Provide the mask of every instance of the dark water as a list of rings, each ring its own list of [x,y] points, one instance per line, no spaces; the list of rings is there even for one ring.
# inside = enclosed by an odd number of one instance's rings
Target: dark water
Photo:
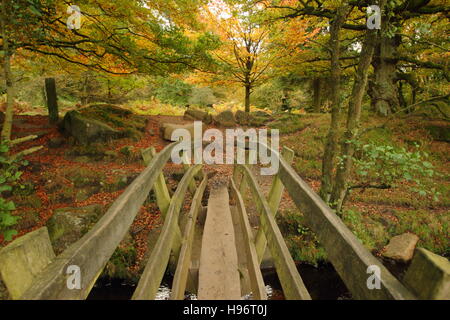
[[[317,267],[307,264],[298,264],[297,268],[307,289],[313,300],[344,300],[351,299],[351,295],[345,285],[336,272],[331,264],[324,264]],[[273,291],[269,298],[271,300],[285,300],[282,290],[282,288],[275,270],[265,270],[263,273],[265,283],[270,285]]]
[[[331,264],[326,264],[316,267],[305,264],[300,264],[296,266],[313,300],[336,300],[351,299],[351,295]],[[88,297],[88,300],[127,300],[131,299],[133,293],[136,288],[136,284],[118,279],[101,279],[96,284]],[[270,300],[284,300],[284,297],[280,282],[274,269],[263,270],[264,279],[266,286],[266,291]],[[167,300],[170,296],[170,290],[172,279],[171,275],[166,275],[164,278],[157,294],[156,300]],[[196,295],[193,294],[185,296],[187,300],[196,300]]]

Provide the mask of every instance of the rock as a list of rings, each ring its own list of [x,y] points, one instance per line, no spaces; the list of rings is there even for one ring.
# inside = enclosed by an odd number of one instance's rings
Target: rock
[[[85,201],[91,197],[93,195],[99,192],[100,192],[101,188],[98,186],[94,186],[96,187],[90,187],[83,189],[81,189],[76,192],[75,199],[77,202],[81,202]]]
[[[85,117],[77,111],[69,111],[64,118],[64,127],[65,131],[71,135],[80,143],[85,145],[90,144],[94,142],[104,142],[112,139],[121,137],[121,133],[108,125],[98,120],[92,119]]]
[[[48,220],[47,225],[51,242],[54,246],[57,253],[60,253],[82,237],[89,229],[90,225],[96,222],[100,217],[102,211],[101,206],[96,204],[84,207],[76,208],[66,208],[56,209],[52,217]]]
[[[171,141],[175,141],[177,140],[172,139],[172,134],[175,130],[180,129],[185,129],[189,131],[191,135],[191,139],[193,139],[194,135],[194,124],[190,124],[186,125],[169,123],[162,123],[160,129],[161,135],[164,140]]]
[[[450,127],[448,126],[442,126],[432,125],[434,126],[430,126],[426,127],[426,128],[435,141],[439,141],[450,142]]]
[[[416,251],[412,262],[405,275],[404,280],[405,285],[411,289],[416,294],[419,299],[430,300],[430,299],[439,300],[450,300],[450,264],[449,260],[422,248],[416,249]]]
[[[411,233],[404,233],[406,234],[399,235],[392,238],[389,243],[386,247],[382,255],[387,258],[406,263],[408,262],[413,258],[414,250],[419,239],[417,236]]]
[[[59,148],[65,143],[64,139],[60,138],[53,138],[48,141],[48,147],[51,148]]]
[[[231,110],[227,110],[220,113],[216,116],[214,117],[214,121],[218,124],[225,127],[234,127],[236,124],[236,120],[234,115],[232,111]]]
[[[184,118],[187,120],[199,120],[206,124],[211,124],[212,122],[212,116],[207,112],[195,109],[187,109],[184,115]]]
[[[115,179],[116,180],[112,183],[107,185],[107,191],[110,192],[114,192],[125,189],[127,187],[134,181],[138,175],[137,173],[133,173],[127,175],[121,176]]]
[[[0,271],[1,277],[12,299],[18,299],[29,287],[38,274],[50,263],[56,258],[52,248],[47,230],[48,229],[44,227],[35,231],[28,233],[23,236],[18,238],[2,249],[0,251]]]

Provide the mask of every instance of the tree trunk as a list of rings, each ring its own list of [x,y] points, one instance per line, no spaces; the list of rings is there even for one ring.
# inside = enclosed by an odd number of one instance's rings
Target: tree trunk
[[[373,91],[371,95],[372,100],[371,104],[374,111],[379,114],[385,116],[397,110],[400,104],[396,82],[397,61],[395,57],[398,46],[400,45],[401,37],[397,36],[390,38],[386,36],[384,30],[381,31],[375,50],[373,61],[374,72]]]
[[[291,107],[289,99],[289,92],[288,88],[284,88],[283,91],[282,103],[281,108],[282,111],[288,111],[290,112],[292,108]]]
[[[341,71],[339,59],[340,57],[340,49],[339,34],[342,26],[348,13],[348,8],[342,7],[338,11],[335,18],[331,23],[330,29],[331,71],[330,81],[331,91],[331,122],[324,149],[324,154],[322,164],[322,172],[320,196],[326,201],[328,201],[332,190],[332,180],[337,150],[339,135],[339,128],[341,108],[341,97],[340,93],[341,75]]]
[[[7,20],[7,10],[6,6],[7,0],[2,0],[1,24],[3,44],[4,60],[3,62],[4,66],[4,74],[6,85],[6,91],[7,97],[6,104],[5,117],[1,134],[1,138],[2,142],[11,140],[11,133],[13,120],[14,102],[14,84],[13,77],[11,71],[11,67],[10,63],[12,54],[9,44],[8,36],[6,28]]]
[[[359,130],[363,96],[366,90],[369,69],[373,56],[376,43],[376,30],[367,30],[360,57],[356,73],[351,96],[349,103],[346,130],[342,142],[342,164],[338,166],[331,199],[331,203],[338,213],[341,211],[348,188],[347,184],[353,164],[352,159],[355,151],[354,144]]]
[[[247,84],[245,86],[245,112],[250,113],[250,103],[251,89],[251,85]]]
[[[399,102],[402,109],[405,109],[407,106],[407,102],[404,96],[403,89],[403,81],[399,81],[398,84],[398,92]],[[405,111],[408,112],[408,110]]]
[[[58,107],[57,102],[57,97],[55,79],[53,78],[46,78],[45,81],[45,89],[47,106],[49,114],[49,121],[52,125],[53,124],[57,123],[59,119]]]
[[[320,78],[315,78],[313,81],[313,112],[316,113],[320,113],[321,111],[321,95],[322,79]]]

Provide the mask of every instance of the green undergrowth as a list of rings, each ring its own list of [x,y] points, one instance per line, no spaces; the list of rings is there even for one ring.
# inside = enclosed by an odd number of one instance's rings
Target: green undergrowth
[[[316,236],[306,225],[304,221],[304,216],[297,210],[287,210],[280,212],[277,216],[277,223],[284,237],[285,241],[294,260],[312,264],[317,265],[321,262],[326,260],[326,254],[324,248],[320,246]]]
[[[397,177],[390,189],[354,189],[349,196],[343,212],[343,221],[369,250],[376,252],[382,249],[393,236],[408,232],[418,235],[420,239],[418,246],[426,248],[440,255],[449,256],[450,241],[449,240],[450,184],[448,164],[450,160],[449,143],[444,141],[443,134],[433,136],[428,128],[433,125],[443,127],[443,123],[436,123],[422,119],[394,119],[386,122],[386,118],[380,118],[367,115],[363,117],[361,144],[377,146],[390,146],[385,150],[393,150],[400,153],[421,152],[421,162],[425,168],[429,167],[436,173],[429,177],[421,178],[422,189],[427,192],[414,192],[414,179],[402,179]],[[319,181],[321,176],[322,157],[330,120],[329,115],[308,114],[297,117],[302,123],[303,131],[282,135],[280,144],[294,150],[295,154],[293,167],[303,179]],[[295,260],[314,264],[327,257],[304,222],[303,216],[296,209],[282,214],[277,218],[291,252]],[[351,183],[357,183],[361,178],[354,171]]]

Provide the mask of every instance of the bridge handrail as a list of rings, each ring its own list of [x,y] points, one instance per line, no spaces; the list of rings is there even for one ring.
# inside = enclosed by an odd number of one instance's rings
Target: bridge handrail
[[[257,300],[267,300],[267,295],[264,282],[260,268],[260,261],[259,261],[255,244],[256,242],[248,218],[243,199],[233,179],[231,179],[231,194],[236,203],[237,219],[238,225],[240,225],[244,243],[244,247],[247,263],[247,268],[249,276],[250,287],[252,291],[253,298]]]
[[[40,299],[44,300],[63,299],[85,299],[89,293],[106,264],[125,235],[167,161],[170,157],[173,149],[178,143],[172,143],[155,156],[147,167],[128,187],[90,231],[61,254],[39,274],[33,283],[20,299],[29,300]],[[81,272],[81,289],[68,289],[67,282],[69,276],[67,272],[69,266],[77,266]]]
[[[178,262],[172,284],[172,289],[170,297],[171,300],[183,300],[185,296],[185,292],[188,278],[189,268],[191,265],[191,260],[192,248],[196,227],[197,217],[202,208],[201,207],[201,203],[208,180],[208,176],[206,174],[195,192],[192,202],[184,232],[182,242],[182,247],[178,258]]]
[[[277,155],[280,164],[277,176],[282,182],[297,207],[303,214],[309,227],[317,236],[321,244],[325,248],[328,258],[352,294],[355,299],[381,299],[410,300],[416,298],[407,288],[384,267],[382,263],[370,253],[352,232],[335,213],[309,186],[277,151],[258,141],[259,146],[265,147],[271,152]],[[369,277],[368,269],[373,266],[379,267],[381,288],[370,290],[366,283]]]
[[[254,176],[247,165],[239,165],[236,167],[244,173],[243,179],[247,180],[247,184],[251,191],[255,202],[261,213],[260,219],[261,227],[264,231],[265,236],[267,240],[267,244],[270,250],[284,294],[286,299],[299,300],[310,300],[311,298],[299,274],[294,261],[291,256],[288,247],[287,247],[269,206]]]
[[[179,212],[184,200],[184,196],[197,173],[201,170],[202,165],[194,165],[185,174],[179,184],[171,200],[161,233],[147,263],[136,289],[132,297],[133,300],[150,300],[155,299],[156,294],[163,278],[166,268],[168,264],[171,252],[174,251],[174,256],[178,258],[180,249],[175,243],[177,237],[181,246],[181,234],[178,222]]]
[[[355,299],[415,299],[414,295],[405,288],[364,246],[335,213],[309,186],[281,156],[280,161],[280,167],[278,175],[298,208],[303,214],[310,229],[315,232],[321,244],[325,248],[328,258],[352,294]],[[367,286],[368,270],[369,266],[377,266],[381,272],[380,275],[381,289],[371,289]]]

